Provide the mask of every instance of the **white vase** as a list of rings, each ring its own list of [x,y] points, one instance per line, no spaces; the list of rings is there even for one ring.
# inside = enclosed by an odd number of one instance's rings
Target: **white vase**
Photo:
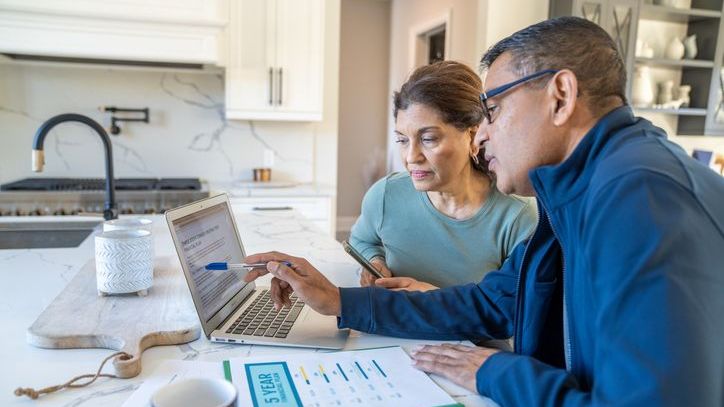
[[[667,46],[665,54],[666,58],[677,60],[683,59],[685,53],[685,49],[684,45],[681,40],[677,37],[673,37]]]
[[[657,99],[659,104],[664,104],[673,101],[673,91],[674,81],[670,80],[658,83],[658,94]]]
[[[684,39],[683,44],[685,48],[685,59],[695,59],[698,53],[698,50],[696,42],[696,34],[692,34],[694,35],[689,36]]]
[[[649,66],[637,66],[634,73],[632,95],[632,102],[635,107],[650,107],[653,103],[655,99],[653,84],[651,77]]]

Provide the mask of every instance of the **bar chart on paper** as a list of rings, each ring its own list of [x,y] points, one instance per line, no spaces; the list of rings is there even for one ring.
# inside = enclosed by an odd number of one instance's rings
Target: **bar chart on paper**
[[[227,374],[240,391],[240,401],[252,404],[256,407],[277,406],[312,406],[316,407],[333,406],[445,406],[456,405],[455,401],[441,389],[424,373],[413,368],[409,356],[399,347],[355,351],[293,355],[280,360],[268,357],[258,358],[233,359],[227,363]]]

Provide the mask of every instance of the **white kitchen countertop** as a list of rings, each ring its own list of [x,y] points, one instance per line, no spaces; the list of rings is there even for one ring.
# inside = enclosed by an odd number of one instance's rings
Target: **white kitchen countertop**
[[[337,195],[334,187],[308,183],[303,183],[299,184],[282,182],[256,183],[247,181],[241,182],[218,182],[208,181],[209,190],[212,195],[222,192],[228,193],[231,198],[238,197],[328,197]]]
[[[64,288],[82,266],[94,257],[94,242],[92,234],[79,247],[62,249],[0,250],[0,273],[2,277],[0,292],[0,320],[3,324],[0,351],[3,368],[0,372],[0,406],[115,406],[123,404],[161,362],[168,359],[210,361],[220,361],[233,357],[296,352],[312,352],[316,350],[253,345],[218,344],[209,342],[202,334],[200,339],[187,344],[149,348],[142,354],[143,370],[137,377],[129,379],[101,379],[87,388],[64,390],[32,400],[26,397],[18,398],[12,393],[16,387],[41,388],[62,383],[77,375],[95,372],[102,360],[114,351],[104,349],[42,349],[33,347],[26,342],[26,330]],[[337,285],[354,286],[358,284],[357,265],[343,250],[339,243],[319,230],[295,212],[285,212],[237,214],[237,222],[247,253],[276,250],[305,257]],[[404,340],[352,332],[346,348],[351,349],[378,346],[400,345],[407,348],[424,341]],[[157,256],[176,256],[165,221],[161,215],[150,216],[154,221],[155,252]],[[457,400],[467,406],[482,406],[495,405],[489,400],[473,394],[438,377],[432,377]],[[80,217],[43,217],[34,219],[76,220]],[[268,284],[269,277],[260,280],[261,285]],[[32,222],[34,218],[22,218]]]

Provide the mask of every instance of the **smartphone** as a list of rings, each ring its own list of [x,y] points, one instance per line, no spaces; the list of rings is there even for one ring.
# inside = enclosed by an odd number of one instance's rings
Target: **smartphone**
[[[342,243],[344,250],[354,259],[366,270],[376,277],[379,278],[384,278],[384,276],[377,270],[373,264],[366,259],[352,246],[345,239]]]

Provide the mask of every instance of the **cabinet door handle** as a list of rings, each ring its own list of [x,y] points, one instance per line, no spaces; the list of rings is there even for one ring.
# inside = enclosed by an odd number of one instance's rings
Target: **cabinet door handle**
[[[279,77],[278,96],[278,105],[282,105],[283,101],[282,100],[283,77],[283,73],[282,68],[279,68],[278,73]]]
[[[279,206],[275,207],[253,207],[252,210],[255,211],[283,211],[290,210],[294,209],[290,206]]]
[[[269,105],[273,105],[273,68],[270,67],[269,70]]]

